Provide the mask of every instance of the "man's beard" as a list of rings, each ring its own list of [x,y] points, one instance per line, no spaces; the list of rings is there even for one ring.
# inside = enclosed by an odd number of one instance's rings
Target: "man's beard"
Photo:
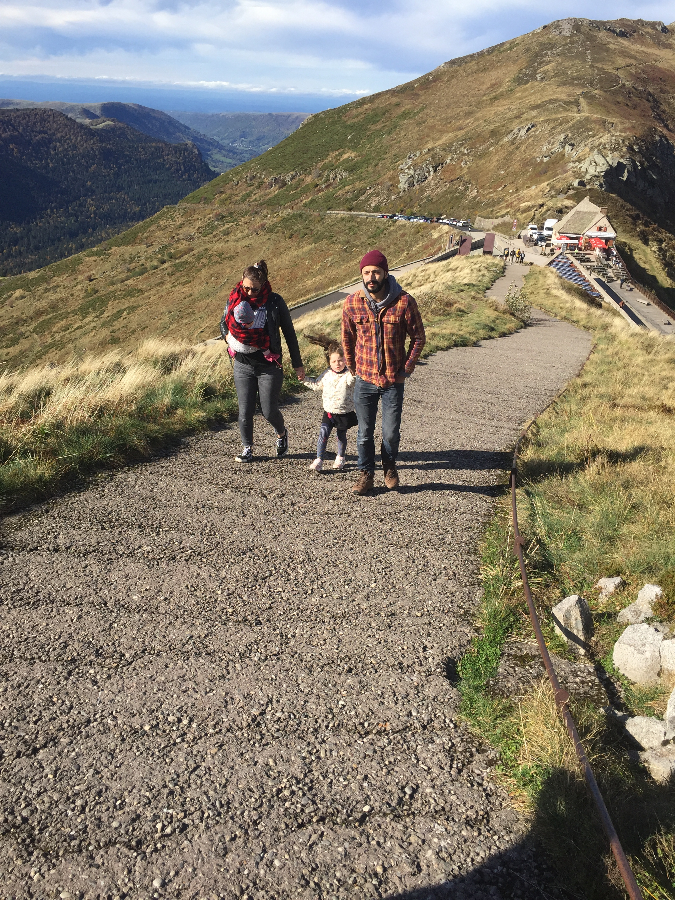
[[[364,281],[364,285],[369,293],[374,294],[378,293],[382,288],[388,276],[384,275],[381,281],[372,281],[372,287],[370,282]]]

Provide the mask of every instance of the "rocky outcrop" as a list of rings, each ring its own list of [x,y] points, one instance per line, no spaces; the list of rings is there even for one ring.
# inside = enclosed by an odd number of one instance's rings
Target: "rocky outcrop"
[[[445,161],[431,160],[426,160],[417,166],[413,165],[414,161],[418,159],[425,151],[416,151],[409,154],[399,168],[401,172],[399,176],[399,188],[402,192],[422,184],[434,176],[437,171],[445,164]]]
[[[616,194],[639,208],[644,208],[646,201],[668,213],[675,205],[675,144],[660,132],[655,132],[653,137],[619,146],[614,142],[611,147],[597,147],[582,161],[573,167],[581,179],[602,189]],[[659,119],[659,110],[654,109],[655,118]]]

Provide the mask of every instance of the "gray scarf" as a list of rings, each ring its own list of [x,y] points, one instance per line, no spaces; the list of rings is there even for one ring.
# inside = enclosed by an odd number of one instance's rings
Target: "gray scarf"
[[[375,301],[372,297],[364,284],[364,292],[370,308],[373,312],[375,317],[375,327],[378,367],[378,371],[381,371],[383,367],[383,346],[381,328],[379,317],[379,313],[384,309],[394,304],[403,291],[403,290],[392,274],[387,275],[387,288],[384,298],[380,301]]]

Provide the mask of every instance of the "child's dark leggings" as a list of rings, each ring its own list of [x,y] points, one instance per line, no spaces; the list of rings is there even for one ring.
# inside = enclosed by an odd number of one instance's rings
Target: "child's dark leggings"
[[[334,423],[330,420],[326,421],[325,415],[321,425],[317,445],[317,458],[323,459],[326,449],[328,439],[334,427]],[[347,430],[336,429],[337,439],[337,450],[338,456],[342,457],[346,456],[347,444]]]

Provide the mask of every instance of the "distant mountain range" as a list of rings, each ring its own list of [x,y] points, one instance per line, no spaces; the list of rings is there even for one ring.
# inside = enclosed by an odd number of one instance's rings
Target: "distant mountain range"
[[[203,160],[197,148],[191,143],[170,143],[152,138],[116,120],[101,118],[84,125],[54,109],[0,110],[0,276],[29,270],[62,258],[94,244],[153,214],[168,204],[174,204],[196,188],[211,180],[215,174]]]
[[[56,110],[83,124],[94,124],[101,119],[114,119],[133,128],[150,137],[170,143],[192,142],[198,147],[206,163],[217,173],[226,171],[264,152],[296,129],[308,115],[299,113],[278,114],[234,113],[211,114],[195,113],[169,113],[132,103],[110,102],[81,104],[56,101],[31,101],[11,99],[0,99],[0,109],[23,109],[46,108]]]
[[[213,114],[176,111],[170,111],[170,115],[183,124],[214,139],[229,150],[247,154],[247,160],[263,153],[278,143],[298,128],[309,116],[304,113],[219,113]]]
[[[25,101],[0,99],[0,204],[0,276],[33,269],[94,244],[178,200],[219,173],[250,160],[290,133],[307,117],[303,114],[194,114],[200,124],[223,140],[203,133],[163,111],[134,104],[112,102],[88,104]],[[14,148],[23,147],[18,159]]]

